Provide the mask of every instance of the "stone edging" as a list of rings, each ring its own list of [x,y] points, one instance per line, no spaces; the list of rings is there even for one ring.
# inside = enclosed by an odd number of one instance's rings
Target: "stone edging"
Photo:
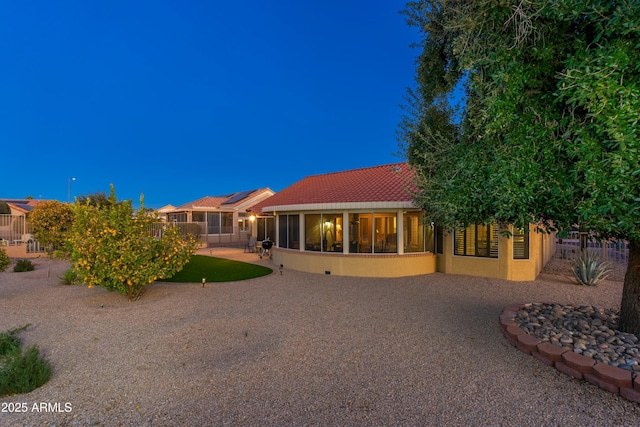
[[[553,366],[558,370],[579,380],[585,380],[610,392],[618,394],[631,401],[640,403],[640,375],[634,376],[632,372],[603,363],[598,363],[593,359],[584,356],[565,348],[556,346],[548,342],[544,342],[530,335],[516,324],[515,319],[518,311],[525,308],[528,304],[514,304],[505,308],[499,318],[501,330],[508,341],[520,350],[549,366]]]

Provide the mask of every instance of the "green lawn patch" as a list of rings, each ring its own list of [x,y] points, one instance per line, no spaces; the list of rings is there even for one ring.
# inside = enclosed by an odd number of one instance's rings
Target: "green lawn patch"
[[[181,271],[177,273],[171,278],[166,278],[159,280],[165,282],[192,283],[200,283],[204,277],[207,282],[220,282],[239,281],[264,276],[272,273],[272,269],[263,266],[231,260],[213,257],[198,255],[194,255]]]

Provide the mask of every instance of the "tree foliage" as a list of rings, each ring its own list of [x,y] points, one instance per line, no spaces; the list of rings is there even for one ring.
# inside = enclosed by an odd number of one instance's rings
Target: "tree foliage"
[[[50,252],[54,250],[62,250],[66,248],[68,241],[68,237],[72,227],[73,221],[73,214],[71,206],[57,201],[46,201],[38,203],[28,215],[28,220],[32,227],[35,238]]]
[[[7,203],[3,201],[0,201],[0,214],[11,214],[11,209]]]
[[[5,249],[5,248],[0,246],[0,272],[4,272],[12,263],[12,262]]]
[[[154,212],[145,208],[141,198],[141,209],[134,213],[131,201],[117,201],[113,187],[107,204],[75,203],[74,208],[75,219],[71,239],[73,249],[72,256],[75,271],[80,279],[90,287],[101,286],[127,295],[130,300],[139,298],[145,286],[160,278],[170,277],[176,272],[181,270],[195,251],[196,241],[192,237],[182,238],[178,228],[169,224],[159,229],[159,220]]]
[[[95,193],[90,193],[86,195],[77,196],[76,201],[83,205],[87,204],[93,206],[109,206],[109,199],[106,194],[107,193],[101,192],[97,192]]]
[[[640,250],[640,144],[637,127],[640,116],[640,1],[631,0],[423,0],[408,3],[405,13],[409,24],[418,27],[422,35],[422,52],[417,62],[417,88],[410,92],[411,109],[401,126],[401,137],[408,159],[418,170],[420,190],[415,200],[427,210],[430,219],[450,228],[466,223],[499,222],[521,227],[533,221],[547,231],[578,224],[581,229],[594,231],[600,238],[629,239],[632,253]],[[621,311],[621,329],[640,334],[640,266],[631,261],[627,273]],[[464,86],[466,103],[459,122],[455,120],[448,96]]]

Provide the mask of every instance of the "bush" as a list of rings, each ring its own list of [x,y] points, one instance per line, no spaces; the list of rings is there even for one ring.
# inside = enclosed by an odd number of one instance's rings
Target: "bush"
[[[24,355],[22,354],[21,341],[16,337],[17,333],[26,329],[29,325],[23,327],[0,333],[0,397],[10,395],[21,393],[27,393],[45,384],[51,377],[52,373],[52,369],[49,362],[41,357],[38,347],[33,345],[28,348]]]
[[[67,269],[60,278],[61,283],[67,285],[71,285],[78,284],[80,281],[78,276],[76,272],[72,269]]]
[[[33,271],[35,267],[31,261],[27,259],[20,259],[22,260],[18,260],[14,267],[13,271],[16,272],[22,272]]]
[[[5,248],[0,247],[0,272],[2,272],[6,270],[11,264],[11,260],[6,252]]]
[[[158,221],[157,214],[145,208],[142,196],[139,210],[135,213],[131,201],[118,202],[112,185],[108,205],[99,207],[78,203],[74,204],[74,220],[70,237],[73,267],[80,280],[90,288],[94,286],[102,286],[109,290],[115,290],[125,295],[131,300],[137,299],[146,287],[159,278],[170,277],[176,272],[181,270],[195,251],[196,241],[190,236],[182,238],[179,229],[171,224],[167,225],[160,236],[154,236],[153,227]]]
[[[49,254],[54,250],[59,250],[68,251],[68,236],[73,224],[73,212],[70,205],[56,201],[44,201],[36,206],[28,215],[28,220],[32,227],[36,239],[42,246],[46,247]]]
[[[574,261],[572,270],[575,278],[579,284],[590,286],[595,286],[600,281],[607,277],[611,270],[606,262],[601,260],[597,255],[593,254],[584,249]]]
[[[14,352],[20,348],[20,341],[17,337],[16,334],[27,329],[31,325],[29,324],[25,325],[25,326],[4,332],[0,333],[0,357],[4,356],[13,352]]]

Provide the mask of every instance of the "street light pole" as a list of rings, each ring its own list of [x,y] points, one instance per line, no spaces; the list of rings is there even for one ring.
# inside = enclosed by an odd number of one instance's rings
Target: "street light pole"
[[[77,179],[74,177],[70,177],[68,180],[68,203],[70,203],[70,195],[71,181],[75,181]]]

